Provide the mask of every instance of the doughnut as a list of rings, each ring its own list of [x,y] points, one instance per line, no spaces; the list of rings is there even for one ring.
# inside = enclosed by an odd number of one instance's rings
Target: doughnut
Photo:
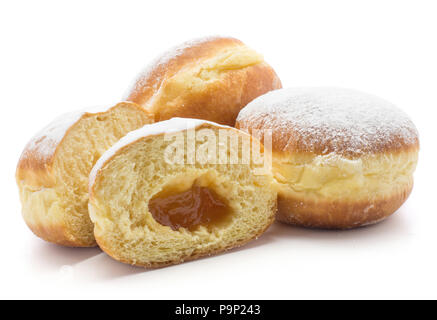
[[[90,247],[96,245],[93,233],[93,226],[88,213],[88,176],[94,164],[104,151],[128,132],[152,122],[153,118],[150,114],[131,102],[124,102],[111,107],[100,107],[82,111],[65,114],[56,119],[34,136],[24,149],[17,165],[16,176],[22,207],[22,214],[27,225],[37,236],[47,241],[61,245],[75,247]]]
[[[418,159],[419,144],[418,133],[410,118],[402,111],[387,101],[371,95],[349,89],[331,88],[291,88],[271,92],[256,99],[242,109],[237,119],[236,127],[249,132],[260,138],[269,135],[271,139],[272,159],[272,169],[278,194],[278,220],[297,226],[332,229],[347,229],[375,223],[384,219],[396,211],[408,197],[413,187],[413,175]]]
[[[124,99],[138,104],[155,115],[155,122],[177,117],[204,119],[227,125],[233,126],[239,111],[248,103],[255,98],[269,91],[281,88],[281,82],[273,69],[264,61],[262,56],[236,39],[227,37],[209,37],[190,41],[176,47],[163,54],[150,64],[136,79]]]
[[[110,148],[97,162],[90,174],[89,201],[90,216],[95,225],[94,234],[100,248],[113,258],[122,262],[148,268],[155,268],[175,264],[224,251],[244,244],[260,236],[274,220],[276,209],[277,193],[272,187],[273,179],[270,171],[264,171],[260,164],[247,157],[246,146],[251,144],[262,153],[262,145],[248,134],[234,128],[198,119],[175,118],[146,126],[128,134]]]

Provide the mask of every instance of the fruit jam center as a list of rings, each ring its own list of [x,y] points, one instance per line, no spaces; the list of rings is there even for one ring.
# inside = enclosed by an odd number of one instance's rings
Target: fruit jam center
[[[193,185],[188,191],[176,193],[164,190],[153,197],[149,203],[149,209],[154,219],[161,224],[170,227],[175,231],[182,227],[191,231],[200,225],[207,227],[220,224],[226,220],[229,216],[231,211],[226,201],[213,190],[206,187],[202,187]]]

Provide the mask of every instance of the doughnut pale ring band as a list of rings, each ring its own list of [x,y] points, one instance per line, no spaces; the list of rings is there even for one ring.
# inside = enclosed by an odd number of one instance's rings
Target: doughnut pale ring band
[[[413,188],[413,175],[418,159],[419,142],[417,130],[408,116],[390,103],[379,98],[353,90],[329,88],[298,88],[277,90],[255,99],[242,110],[237,119],[236,127],[263,137],[270,129],[272,137],[273,171],[278,192],[278,220],[295,225],[310,227],[348,229],[378,222],[392,214],[404,203]]]
[[[227,125],[234,126],[236,117],[241,109],[253,99],[269,91],[281,88],[281,82],[273,69],[266,63],[261,55],[234,38],[220,37],[208,37],[187,42],[168,51],[151,63],[138,77],[124,99],[136,103],[155,115],[155,121],[161,121],[176,117],[203,119]]]
[[[112,107],[94,108],[63,115],[57,118],[35,136],[26,146],[17,165],[16,178],[19,189],[23,218],[31,230],[39,237],[47,241],[62,245],[76,247],[90,247],[96,245],[93,233],[93,226],[88,213],[88,177],[92,167],[105,150],[128,132],[153,121],[150,114],[131,102],[122,102]]]
[[[17,165],[16,176],[24,220],[32,231],[40,238],[60,245],[76,247],[91,247],[97,245],[111,257],[124,263],[151,268],[167,266],[222,252],[245,244],[263,234],[275,219],[297,226],[332,229],[348,229],[379,222],[394,213],[407,199],[413,187],[413,175],[418,161],[419,141],[417,129],[406,114],[385,100],[354,90],[335,88],[297,88],[283,89],[279,77],[262,56],[235,38],[210,37],[190,41],[172,49],[156,59],[136,79],[122,102],[114,106],[89,110],[61,116],[38,133],[26,146]]]

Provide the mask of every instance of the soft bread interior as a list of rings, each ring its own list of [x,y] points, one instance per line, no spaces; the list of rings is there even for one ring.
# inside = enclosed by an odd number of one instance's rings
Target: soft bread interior
[[[88,214],[88,177],[91,169],[97,160],[106,150],[127,133],[151,121],[147,114],[135,107],[124,105],[120,105],[104,113],[85,115],[69,130],[56,151],[52,171],[52,185],[36,186],[32,184],[27,184],[25,179],[18,181],[23,208],[22,212],[27,223],[33,231],[47,240],[62,244],[77,246],[90,246],[95,244],[93,232],[93,226]]]
[[[275,153],[273,157],[273,173],[277,184],[278,192],[281,196],[316,201],[341,201],[352,202],[375,201],[386,198],[403,191],[405,187],[412,184],[413,175],[418,159],[417,149],[395,153],[371,154],[360,158],[350,159],[335,154],[321,155],[316,155],[305,153],[281,154]]]
[[[91,185],[90,210],[91,217],[95,224],[95,236],[100,246],[110,255],[121,261],[149,267],[154,267],[183,262],[201,256],[211,254],[240,245],[260,235],[272,222],[276,205],[276,192],[271,188],[272,178],[268,175],[254,175],[254,163],[242,164],[219,164],[209,163],[201,164],[197,161],[193,164],[187,164],[186,151],[184,164],[164,162],[164,154],[170,143],[161,135],[149,137],[145,137],[125,147],[111,159],[100,169],[93,185]],[[208,187],[225,199],[233,212],[224,223],[207,226],[200,225],[192,231],[182,227],[176,230],[156,222],[149,209],[149,202],[157,194],[170,187],[185,191],[196,183]],[[196,141],[196,151],[201,148],[203,142]],[[242,160],[241,147],[238,149],[239,159]],[[235,135],[238,130],[232,129]]]

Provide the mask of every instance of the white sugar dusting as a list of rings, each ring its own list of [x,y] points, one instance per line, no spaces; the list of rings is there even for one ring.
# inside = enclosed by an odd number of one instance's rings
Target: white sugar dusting
[[[224,36],[209,36],[207,37],[198,38],[187,41],[168,50],[163,53],[149,63],[140,74],[134,81],[127,92],[123,98],[123,101],[127,99],[131,91],[136,88],[140,88],[144,86],[144,81],[146,81],[154,70],[158,69],[160,66],[168,64],[172,60],[180,56],[189,48],[200,45],[200,44],[216,40],[216,39],[225,38]],[[158,80],[154,82],[154,86],[158,86],[160,83],[160,79],[155,79]],[[157,90],[157,87],[153,88]]]
[[[39,160],[44,160],[50,158],[54,153],[57,147],[62,140],[69,128],[73,125],[86,113],[98,113],[107,111],[110,107],[106,106],[98,106],[96,107],[86,108],[79,111],[63,114],[58,117],[41,130],[30,140],[26,146],[22,156],[26,156],[26,154],[31,154]]]
[[[383,150],[384,146],[400,147],[414,145],[418,142],[418,131],[408,116],[401,110],[390,103],[380,98],[354,90],[338,88],[289,88],[270,92],[256,99],[247,105],[240,113],[237,119],[243,128],[247,126],[263,129],[272,129],[274,134],[280,135],[279,138],[285,137],[289,142],[283,150],[292,150],[292,146],[299,145],[309,152],[320,152],[324,154],[331,152],[342,154],[359,155],[371,151]],[[321,145],[325,146],[325,150],[317,150]]]
[[[94,183],[96,175],[106,162],[116,154],[118,150],[144,137],[165,134],[170,134],[196,128],[204,124],[208,124],[222,128],[233,128],[228,126],[215,123],[210,121],[197,119],[185,118],[172,118],[172,119],[146,125],[141,128],[130,132],[122,138],[104,153],[98,160],[91,171],[89,179],[90,186]]]

